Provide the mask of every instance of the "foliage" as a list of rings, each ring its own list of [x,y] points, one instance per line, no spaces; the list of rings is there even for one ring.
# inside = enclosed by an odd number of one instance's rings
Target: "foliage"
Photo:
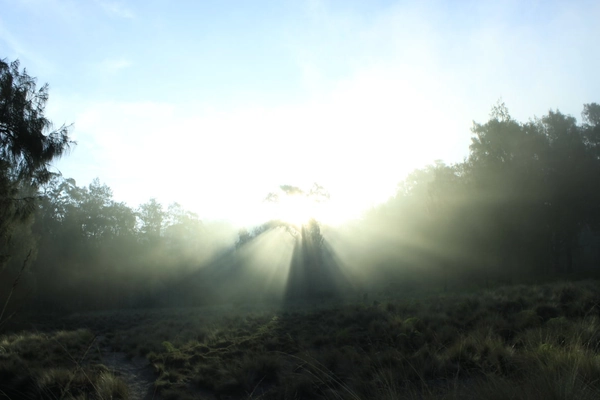
[[[24,181],[30,184],[38,185],[49,180],[51,175],[48,169],[50,162],[65,153],[73,142],[68,139],[68,127],[63,126],[56,130],[52,130],[52,124],[44,115],[44,111],[48,97],[48,85],[43,85],[40,89],[36,89],[36,79],[29,76],[25,70],[20,71],[18,60],[9,64],[4,60],[0,60],[0,157],[3,161],[3,171],[10,174],[13,178]]]
[[[387,233],[396,247],[404,250],[393,253],[388,249],[376,255],[382,262],[385,257],[414,265],[435,266],[445,272],[475,271],[482,275],[499,274],[516,277],[526,274],[589,271],[598,260],[591,254],[599,248],[591,247],[600,227],[600,159],[597,146],[600,106],[594,103],[584,105],[583,124],[577,124],[576,118],[551,110],[544,116],[522,124],[513,119],[503,102],[493,108],[489,121],[483,124],[474,123],[469,157],[461,163],[446,165],[441,162],[413,172],[400,184],[395,198],[367,214],[357,229],[364,231],[371,228],[379,234],[363,239],[363,248],[372,248]]]
[[[31,256],[35,257],[35,241],[30,232],[31,216],[34,211],[38,187],[52,178],[49,168],[51,162],[65,153],[73,143],[68,137],[68,127],[63,126],[56,130],[52,129],[52,123],[43,115],[48,97],[48,84],[36,89],[36,79],[29,76],[25,70],[21,71],[18,60],[10,63],[0,59],[0,303],[5,311],[19,282],[23,285],[24,259],[29,260]],[[0,315],[0,323],[5,322]]]
[[[27,217],[31,213],[36,188],[50,179],[52,175],[49,168],[51,162],[65,153],[73,143],[69,138],[67,125],[56,130],[52,130],[52,123],[43,115],[48,98],[48,84],[36,89],[36,79],[29,76],[25,70],[20,70],[18,60],[9,64],[4,60],[0,60],[0,210],[0,237],[6,239],[12,224]]]
[[[208,258],[215,249],[208,238],[212,232],[207,232],[197,215],[185,210],[177,203],[172,204],[164,211],[163,206],[154,199],[134,210],[125,203],[114,201],[111,189],[97,179],[87,186],[81,187],[72,179],[54,176],[42,189],[35,221],[31,229],[39,238],[39,260],[34,266],[37,271],[38,285],[36,296],[37,307],[56,311],[124,306],[130,307],[143,303],[148,291],[155,291],[177,272],[194,267]]]

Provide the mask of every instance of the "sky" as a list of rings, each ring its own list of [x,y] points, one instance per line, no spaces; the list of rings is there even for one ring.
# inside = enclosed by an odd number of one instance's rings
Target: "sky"
[[[330,200],[321,212],[339,222],[393,195],[399,182],[411,171],[440,159],[451,164],[467,157],[473,121],[486,122],[492,106],[502,99],[516,119],[524,121],[556,109],[579,118],[584,103],[600,102],[600,52],[596,51],[600,32],[600,2],[594,1],[301,1],[234,1],[0,0],[0,59],[19,60],[28,73],[51,86],[46,115],[58,126],[72,123],[72,138],[78,142],[69,155],[54,164],[55,169],[83,186],[97,177],[111,188],[115,199],[136,207],[154,197],[166,206],[175,201],[205,219],[225,219],[248,225],[272,216],[273,206],[262,201],[282,184],[308,189],[315,182],[329,190]]]

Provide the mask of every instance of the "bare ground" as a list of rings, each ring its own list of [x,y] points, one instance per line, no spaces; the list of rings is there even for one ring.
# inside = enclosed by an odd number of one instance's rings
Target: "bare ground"
[[[100,335],[97,339],[102,356],[102,363],[123,380],[127,385],[129,389],[130,400],[159,400],[160,398],[154,388],[155,375],[152,370],[147,359],[140,357],[128,358],[124,352],[118,352],[113,350],[106,342],[106,338]]]

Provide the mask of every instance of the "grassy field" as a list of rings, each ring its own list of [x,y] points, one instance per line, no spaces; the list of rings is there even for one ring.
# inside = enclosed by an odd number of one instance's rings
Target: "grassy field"
[[[282,309],[275,306],[221,306],[187,309],[134,310],[83,314],[36,324],[34,328],[0,335],[0,398],[21,399],[123,399],[140,397],[128,385],[126,377],[107,362],[107,352],[123,355],[124,363],[144,359],[154,381],[147,398],[168,399],[579,399],[600,399],[600,284],[596,280],[531,286],[519,285],[464,293],[367,296],[324,304],[308,303]]]

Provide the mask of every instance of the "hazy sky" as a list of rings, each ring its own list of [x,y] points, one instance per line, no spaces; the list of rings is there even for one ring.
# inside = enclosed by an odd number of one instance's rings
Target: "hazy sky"
[[[55,165],[63,174],[86,186],[96,176],[113,189],[115,199],[136,206],[154,196],[165,205],[175,201],[207,218],[228,218],[244,222],[258,218],[261,200],[283,183],[308,188],[315,181],[330,190],[332,208],[343,215],[387,198],[407,172],[439,159],[454,163],[467,155],[473,120],[485,123],[492,105],[501,97],[517,119],[524,120],[557,108],[578,118],[584,103],[600,102],[599,2],[543,1],[431,1],[409,2],[377,1],[216,1],[0,0],[0,58],[19,59],[31,75],[50,84],[49,118],[57,124],[74,122],[73,137],[78,143],[71,154]]]

